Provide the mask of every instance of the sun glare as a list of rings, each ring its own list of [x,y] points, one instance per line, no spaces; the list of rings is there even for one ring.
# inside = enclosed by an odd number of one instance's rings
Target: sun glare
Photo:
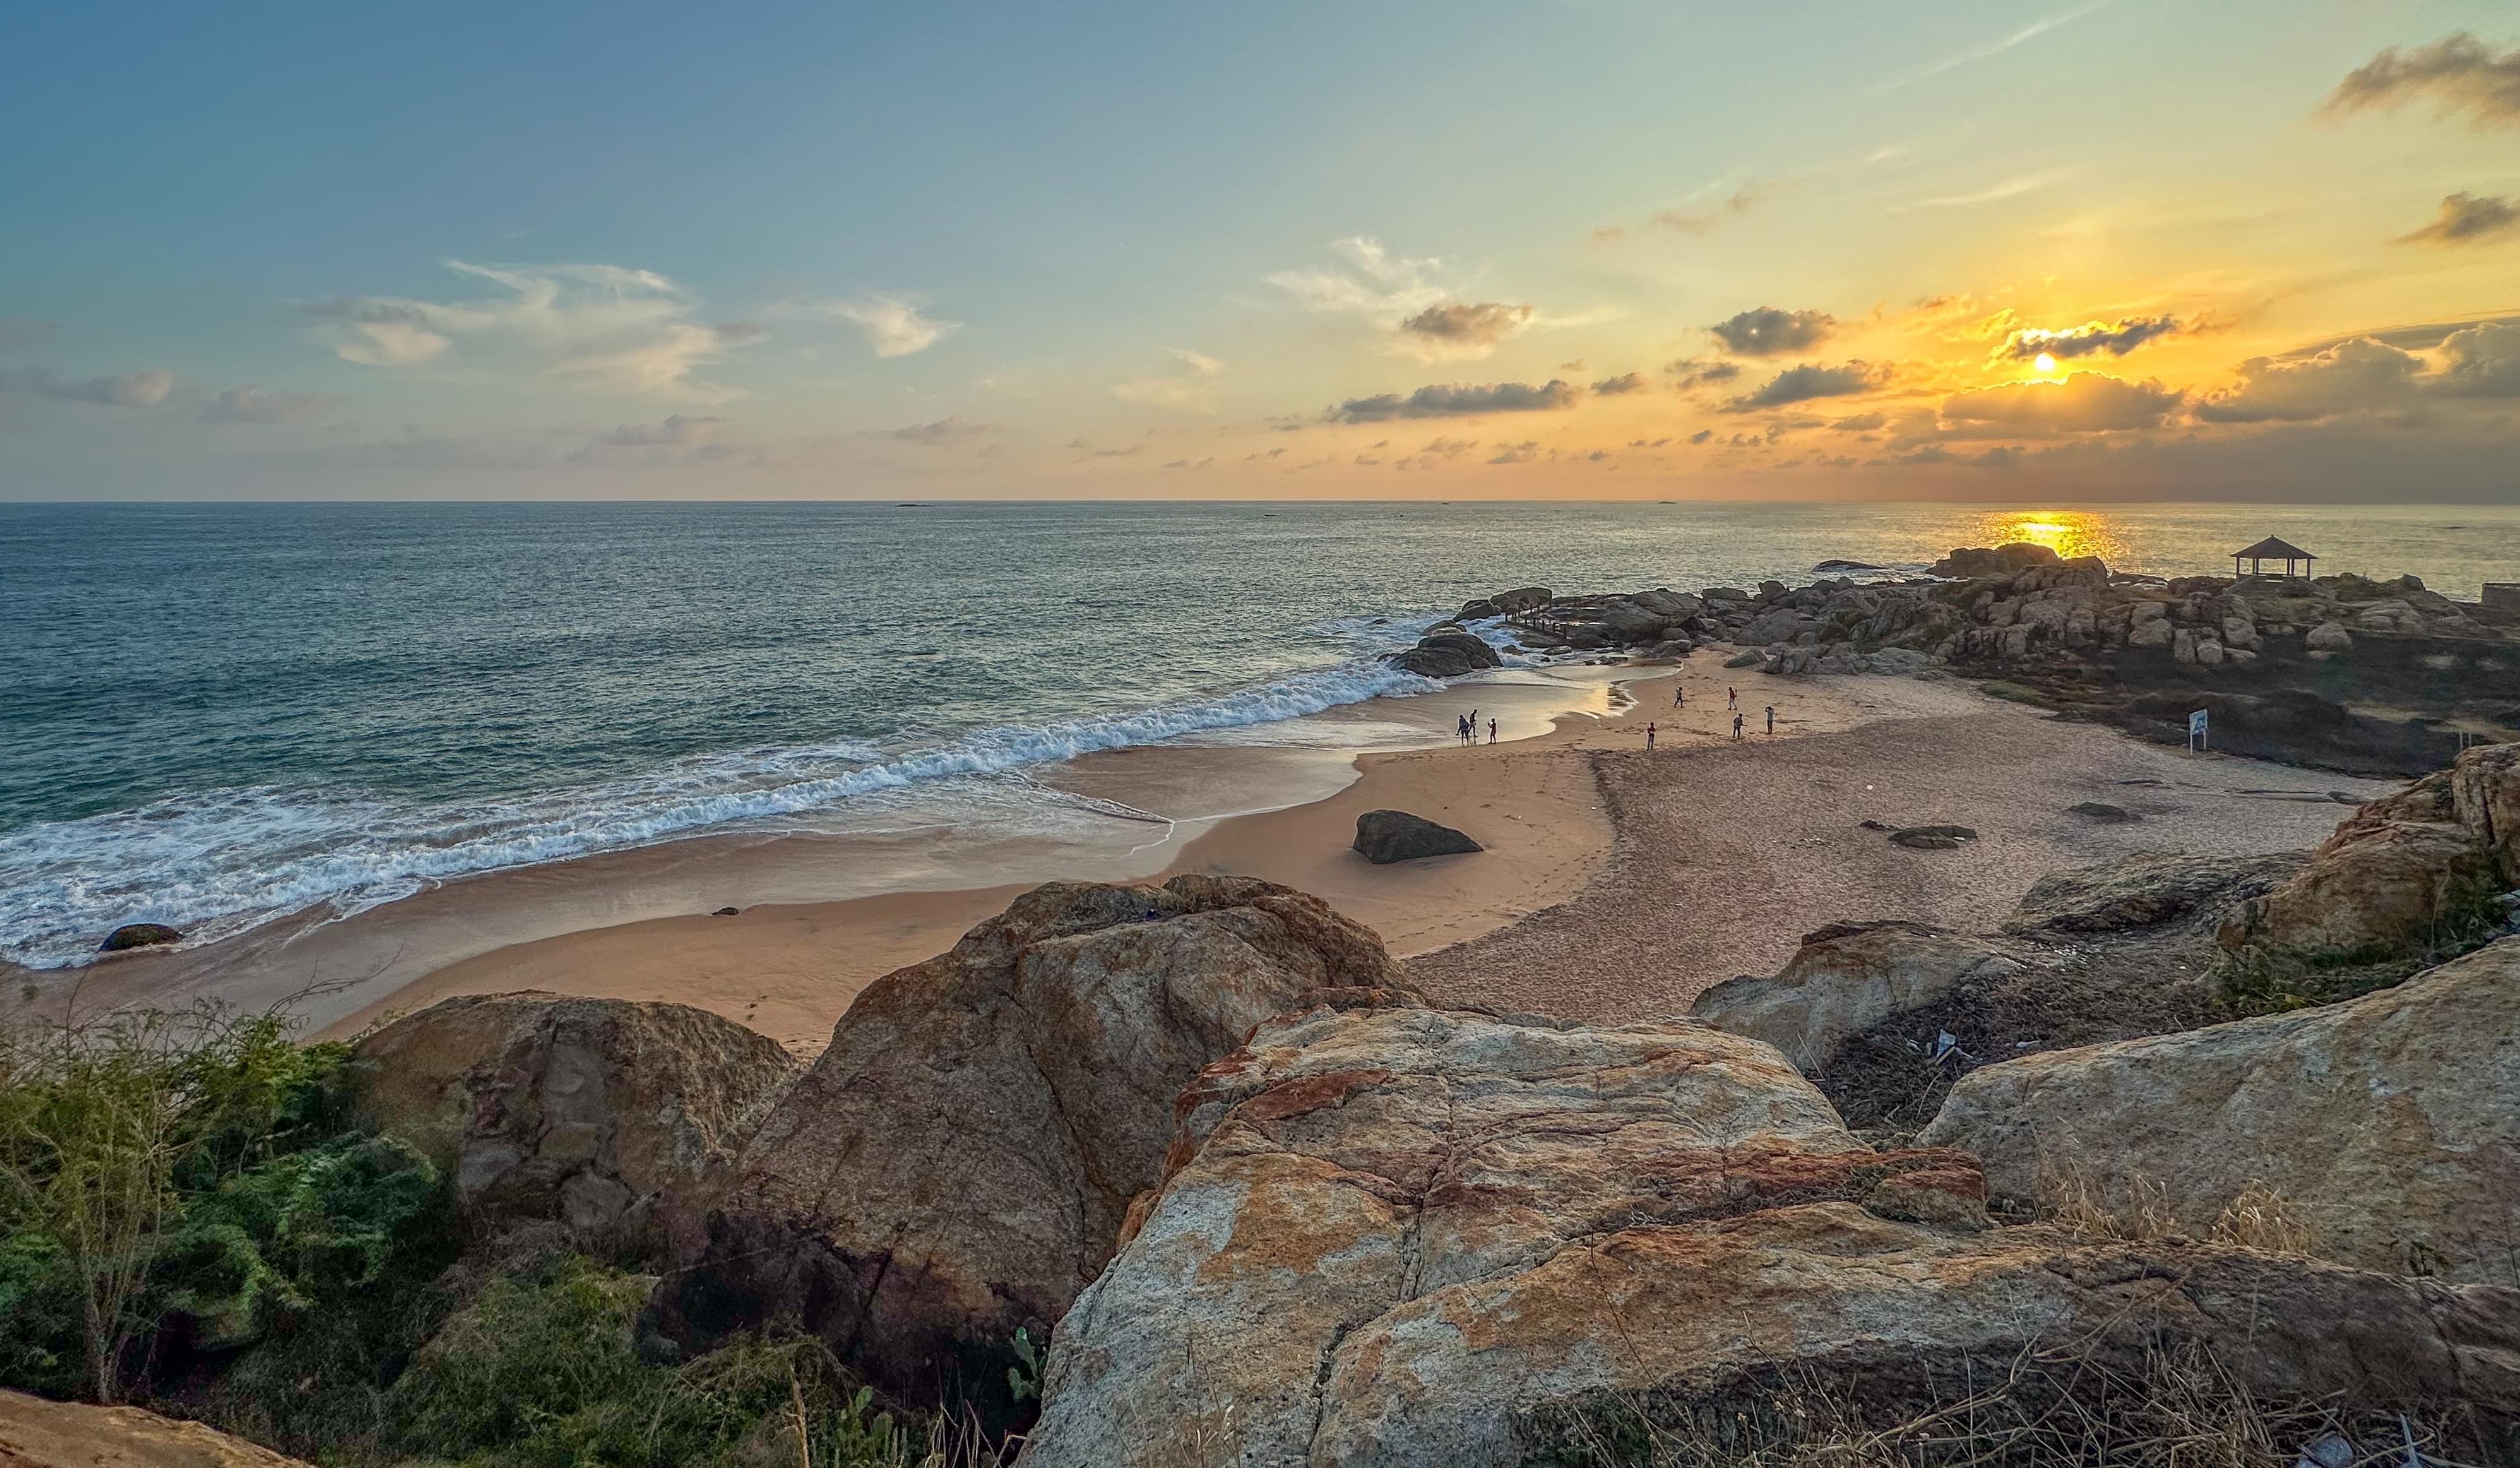
[[[2042,544],[2067,558],[2095,554],[2105,559],[2125,556],[2126,545],[2103,515],[2077,511],[2043,510],[1990,514],[1982,519],[1975,543],[1992,545],[2020,539]]]
[[[2054,372],[2056,368],[2056,361],[2052,355],[2043,352],[2036,357],[2034,364],[2036,371],[2042,374],[2049,374]]]

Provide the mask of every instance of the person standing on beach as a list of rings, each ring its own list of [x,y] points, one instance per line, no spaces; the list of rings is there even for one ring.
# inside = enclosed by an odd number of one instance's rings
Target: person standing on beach
[[[1675,690],[1674,708],[1677,709],[1685,707],[1686,690],[1684,685],[1676,685]]]
[[[1728,711],[1737,711],[1737,688],[1728,688]]]
[[[1732,740],[1738,743],[1743,737],[1743,730],[1744,716],[1736,711],[1732,718]]]
[[[1498,721],[1492,717],[1488,722],[1488,742],[1492,745],[1498,742]]]
[[[1774,735],[1776,720],[1776,707],[1772,705],[1765,708],[1767,725],[1766,732],[1770,735]]]
[[[1467,714],[1457,715],[1457,736],[1464,745],[1470,741],[1470,722]]]
[[[1645,733],[1645,748],[1650,753],[1655,747],[1657,731],[1655,724],[1649,721]]]

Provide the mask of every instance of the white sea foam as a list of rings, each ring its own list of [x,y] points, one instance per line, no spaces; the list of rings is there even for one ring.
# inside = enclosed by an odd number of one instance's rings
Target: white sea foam
[[[1441,685],[1370,659],[1199,700],[1042,725],[984,728],[926,749],[893,750],[847,742],[691,757],[640,778],[460,804],[423,806],[373,798],[265,786],[221,790],[70,821],[40,824],[0,835],[0,957],[37,969],[85,963],[104,932],[130,921],[169,922],[198,943],[232,936],[280,916],[325,906],[344,916],[411,895],[437,881],[669,841],[737,825],[802,817],[989,777],[1095,752],[1154,744],[1203,731],[1281,722],[1379,696],[1432,691]]]

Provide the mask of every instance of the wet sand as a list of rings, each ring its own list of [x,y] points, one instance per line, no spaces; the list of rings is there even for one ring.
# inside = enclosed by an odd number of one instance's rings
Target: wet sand
[[[1725,669],[1712,650],[1683,666],[1583,670],[1572,686],[1462,685],[1418,699],[1377,701],[1344,716],[1444,728],[1470,704],[1498,713],[1502,742],[1355,755],[1329,729],[1320,750],[1175,747],[1093,756],[1038,776],[1056,788],[1172,821],[1115,818],[1100,847],[959,847],[950,833],[904,833],[891,850],[798,836],[694,842],[460,883],[318,930],[95,965],[83,1002],[161,1002],[202,992],[265,1003],[318,977],[341,986],[300,1005],[329,1033],[345,1033],[450,994],[526,988],[697,1004],[758,1029],[804,1054],[818,1050],[855,993],[879,975],[941,950],[1030,884],[1058,877],[1136,881],[1191,870],[1258,876],[1318,894],[1383,935],[1436,999],[1611,1021],[1678,1015],[1708,983],[1780,966],[1804,932],[1843,918],[1906,917],[1968,927],[1994,923],[2039,876],[2144,849],[2238,853],[2314,845],[2346,813],[2325,792],[2367,798],[2389,785],[2158,747],[1992,699],[1958,681],[1861,676],[1778,679]],[[1402,807],[1469,832],[1487,851],[1376,868],[1347,849],[1361,811]],[[1958,851],[1908,851],[1858,822],[1970,824],[1984,839]],[[2139,810],[2142,822],[2101,826],[2065,808],[2094,799]],[[1747,738],[1731,739],[1726,690],[1740,689]]]

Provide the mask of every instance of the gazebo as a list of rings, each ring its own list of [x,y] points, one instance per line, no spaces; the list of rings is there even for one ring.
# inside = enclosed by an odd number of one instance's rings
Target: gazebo
[[[2308,575],[2311,563],[2316,559],[2312,554],[2277,537],[2271,536],[2232,554],[2235,579],[2241,574],[2240,562],[2250,563],[2250,575],[2264,575],[2263,561],[2280,558],[2285,564],[2284,576]],[[2301,571],[2293,570],[2297,562]]]

